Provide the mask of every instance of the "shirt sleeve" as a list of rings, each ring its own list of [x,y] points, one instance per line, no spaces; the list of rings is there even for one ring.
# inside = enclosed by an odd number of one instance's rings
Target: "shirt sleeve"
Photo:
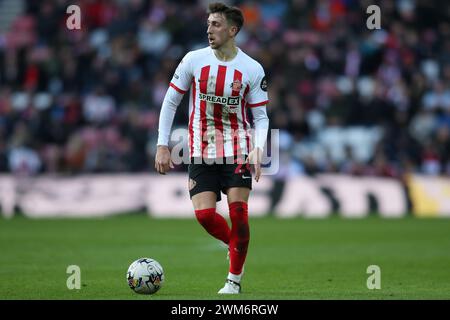
[[[170,85],[173,88],[179,93],[184,94],[188,91],[192,81],[193,74],[192,70],[191,53],[186,54],[179,64],[171,80]]]
[[[269,126],[269,121],[266,110],[266,106],[261,106],[252,108],[251,109],[254,121],[255,136],[254,134],[255,141],[254,145],[262,150],[263,150],[266,143]]]
[[[158,139],[157,144],[158,146],[162,145],[167,146],[169,145],[169,139],[173,122],[177,108],[181,101],[184,95],[169,87],[166,93],[162,106],[160,113],[159,121],[158,134]]]
[[[251,85],[250,90],[246,98],[247,102],[247,106],[251,108],[266,105],[269,101],[267,91],[267,80],[265,75],[264,70],[260,64],[258,64],[256,69],[253,74],[254,74],[253,79],[251,79],[250,84]]]

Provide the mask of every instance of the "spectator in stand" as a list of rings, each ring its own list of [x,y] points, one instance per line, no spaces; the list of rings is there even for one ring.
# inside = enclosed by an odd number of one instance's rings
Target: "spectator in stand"
[[[379,1],[383,16],[381,30],[367,30],[364,25],[368,1],[321,0],[279,0],[246,1],[236,0],[229,3],[242,7],[248,29],[238,35],[238,45],[262,63],[266,69],[271,100],[268,110],[272,128],[280,129],[291,141],[289,152],[283,151],[283,163],[289,164],[289,172],[296,175],[323,172],[339,172],[399,177],[408,172],[449,175],[450,79],[450,24],[448,5],[445,1],[432,4],[426,0]],[[153,168],[154,148],[160,105],[169,81],[184,52],[207,45],[204,27],[195,22],[206,17],[206,2],[195,0],[179,2],[168,0],[78,0],[83,15],[81,31],[65,29],[66,9],[71,2],[67,0],[24,0],[26,9],[0,37],[0,172],[57,173],[147,171]],[[366,145],[356,148],[346,135],[353,127],[365,131],[359,136],[371,136]],[[185,98],[175,119],[175,127],[185,123],[189,112]],[[332,132],[339,132],[333,152],[324,144],[323,137]]]

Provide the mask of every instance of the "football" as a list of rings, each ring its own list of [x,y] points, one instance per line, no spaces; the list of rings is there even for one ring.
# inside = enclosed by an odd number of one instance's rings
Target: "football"
[[[129,267],[126,276],[129,287],[135,292],[139,294],[154,294],[160,289],[164,282],[164,272],[162,267],[159,262],[153,259],[149,258],[140,258],[132,263]]]

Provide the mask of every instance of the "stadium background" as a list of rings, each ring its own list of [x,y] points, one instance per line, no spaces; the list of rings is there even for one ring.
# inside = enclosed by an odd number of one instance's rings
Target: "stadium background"
[[[286,1],[226,1],[243,9],[246,25],[237,38],[238,46],[263,64],[269,81],[269,115],[271,128],[279,130],[280,169],[276,175],[264,177],[255,196],[253,208],[260,206],[252,227],[254,256],[248,258],[259,275],[267,276],[269,258],[260,246],[265,246],[286,272],[284,293],[243,296],[253,298],[372,298],[367,289],[352,291],[352,285],[365,283],[365,267],[378,259],[388,265],[397,256],[392,277],[397,282],[375,298],[449,298],[449,221],[444,219],[424,220],[407,216],[450,216],[450,7],[446,1],[407,0],[387,1],[326,0],[314,1],[298,0]],[[159,111],[168,83],[179,61],[187,51],[206,46],[206,1],[128,1],[0,0],[0,213],[11,220],[1,219],[2,277],[8,280],[23,257],[33,258],[39,271],[52,258],[61,269],[70,261],[87,258],[85,269],[92,270],[90,285],[110,286],[121,293],[107,297],[126,298],[121,280],[110,280],[135,258],[148,254],[159,256],[172,274],[183,275],[175,256],[188,258],[202,250],[219,257],[223,252],[203,234],[194,221],[155,219],[136,214],[102,220],[31,220],[23,217],[91,216],[139,212],[162,218],[172,216],[193,216],[184,189],[186,166],[178,165],[170,177],[160,178],[153,173]],[[105,298],[99,289],[76,297],[55,279],[38,293],[16,292],[2,280],[1,297]],[[202,290],[191,292],[183,284],[190,283],[187,276],[175,282],[162,298],[205,297]],[[81,7],[81,30],[68,30],[66,8],[73,3]],[[321,263],[329,257],[338,264],[334,272],[363,272],[356,281],[347,283],[346,276],[329,275]],[[368,30],[366,7],[376,3],[381,9],[381,30]],[[187,126],[188,108],[186,97],[178,108],[174,128]],[[276,216],[304,216],[330,217],[320,222],[300,219],[280,220]],[[317,287],[316,278],[304,276],[316,269],[326,282]],[[393,221],[369,217],[373,212],[404,219]],[[368,218],[358,221],[341,221],[335,214]],[[126,206],[137,190],[148,194]],[[176,237],[174,231],[191,235],[193,243]],[[266,286],[253,275],[253,291]],[[97,268],[101,258],[112,264],[111,269]],[[200,259],[187,269],[194,273],[204,261]],[[275,242],[269,242],[257,231],[271,233]],[[344,261],[352,260],[352,249],[359,263],[349,266]],[[305,201],[290,206],[297,193]],[[401,286],[408,278],[421,280],[417,283]],[[222,275],[218,263],[212,282]],[[171,190],[174,197],[165,197],[160,190]],[[94,283],[105,271],[110,278]],[[362,188],[356,207],[352,198]],[[297,274],[297,262],[307,269]],[[416,248],[421,249],[425,256],[416,257]],[[416,267],[402,274],[407,265]],[[61,250],[66,244],[73,253]],[[305,244],[301,250],[292,243]],[[320,207],[322,197],[329,201]],[[382,235],[387,242],[377,242]],[[108,240],[111,246],[100,245]],[[158,209],[151,206],[162,202]]]

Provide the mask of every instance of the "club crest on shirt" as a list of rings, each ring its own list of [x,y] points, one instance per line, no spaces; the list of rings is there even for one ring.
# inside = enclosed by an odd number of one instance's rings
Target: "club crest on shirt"
[[[231,87],[233,91],[240,91],[242,88],[242,82],[238,80],[236,80],[232,82],[230,86]]]

